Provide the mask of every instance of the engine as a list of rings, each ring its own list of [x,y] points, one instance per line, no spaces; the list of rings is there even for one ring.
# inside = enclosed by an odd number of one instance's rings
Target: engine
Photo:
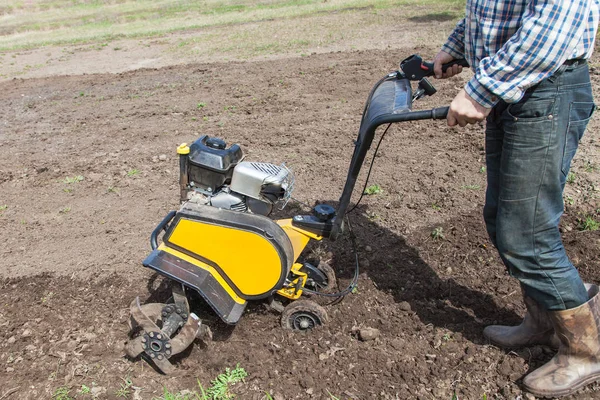
[[[181,201],[206,205],[241,212],[247,212],[264,215],[269,215],[274,205],[280,203],[282,209],[291,197],[294,181],[292,172],[284,165],[277,165],[266,163],[243,161],[244,155],[239,145],[235,144],[228,147],[226,142],[221,139],[204,135],[188,146],[183,144],[178,151],[180,155],[180,173]]]

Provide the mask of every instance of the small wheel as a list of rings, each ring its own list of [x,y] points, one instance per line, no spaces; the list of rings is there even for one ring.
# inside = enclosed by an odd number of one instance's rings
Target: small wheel
[[[281,322],[283,328],[294,331],[307,331],[322,325],[328,321],[328,318],[326,310],[318,304],[309,300],[299,300],[291,303],[282,311]]]
[[[327,262],[321,261],[316,268],[310,264],[304,264],[302,270],[308,274],[308,280],[306,285],[313,290],[324,293],[333,293],[337,288],[337,282],[335,272],[333,268]]]

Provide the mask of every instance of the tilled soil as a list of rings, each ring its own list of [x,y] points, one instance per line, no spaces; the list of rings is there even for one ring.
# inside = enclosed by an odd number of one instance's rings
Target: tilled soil
[[[200,64],[114,74],[70,76],[8,81],[0,85],[0,220],[1,260],[0,289],[0,398],[51,398],[57,388],[67,387],[73,395],[85,385],[99,398],[116,398],[128,377],[133,383],[127,397],[147,399],[163,395],[163,386],[173,391],[198,390],[197,379],[205,386],[220,373],[239,364],[250,375],[232,390],[242,399],[263,399],[267,391],[276,399],[340,398],[365,399],[451,399],[455,392],[460,399],[526,399],[518,384],[524,375],[553,356],[550,348],[539,346],[509,352],[485,343],[480,331],[489,323],[518,323],[524,311],[517,282],[509,278],[486,235],[481,215],[485,186],[482,128],[449,129],[442,120],[393,125],[375,158],[370,183],[378,184],[383,192],[365,197],[350,217],[358,249],[347,239],[317,243],[309,251],[329,254],[343,290],[354,274],[354,250],[358,251],[361,268],[358,289],[341,302],[327,307],[330,323],[305,334],[282,330],[277,314],[254,302],[235,328],[225,326],[204,306],[196,310],[214,332],[213,342],[197,344],[174,360],[180,373],[175,378],[161,375],[143,361],[126,359],[122,347],[128,335],[128,308],[135,295],[145,301],[166,301],[168,283],[140,266],[149,249],[149,234],[168,211],[178,207],[178,163],[175,147],[207,133],[241,145],[248,160],[286,164],[296,173],[295,199],[282,214],[292,215],[317,202],[337,203],[343,186],[364,102],[372,85],[409,53],[375,51],[349,51],[267,61]],[[574,165],[575,175],[566,190],[567,210],[562,226],[566,248],[586,281],[600,282],[600,232],[578,229],[586,215],[598,217],[598,124],[593,120]],[[417,109],[448,104],[466,75],[435,83],[440,93],[414,105]],[[600,398],[599,386],[593,385],[570,398]],[[380,333],[370,340],[362,339],[359,331],[373,327]],[[434,47],[413,49],[428,56],[436,52]],[[76,398],[92,398],[92,394],[78,394]]]

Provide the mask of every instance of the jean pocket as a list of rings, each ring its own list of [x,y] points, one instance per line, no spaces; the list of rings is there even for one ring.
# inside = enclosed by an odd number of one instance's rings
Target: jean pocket
[[[547,120],[554,110],[555,98],[549,99],[530,99],[509,105],[506,112],[514,121],[529,122],[536,122],[544,120]]]
[[[562,172],[565,177],[568,174],[572,160],[578,147],[579,142],[583,136],[588,123],[597,106],[592,102],[572,102],[569,107],[569,120],[564,144],[562,166]]]

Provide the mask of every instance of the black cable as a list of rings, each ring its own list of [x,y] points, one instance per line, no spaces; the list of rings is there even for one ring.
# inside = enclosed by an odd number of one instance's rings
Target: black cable
[[[355,256],[355,269],[354,276],[350,284],[347,288],[340,292],[334,293],[324,293],[315,291],[305,288],[301,289],[306,293],[325,297],[335,297],[336,299],[331,304],[339,303],[343,298],[347,295],[353,291],[356,287],[358,282],[360,267],[359,263],[357,247],[354,234],[352,230],[352,226],[348,218],[346,218],[346,222],[349,228],[350,238],[352,242],[352,245]]]
[[[359,204],[364,196],[369,180],[378,150],[388,130],[392,124],[390,122],[386,128],[381,137],[377,145],[373,155],[367,176],[365,182],[362,192],[358,200],[355,204],[347,213],[348,214],[354,211],[355,209]]]

